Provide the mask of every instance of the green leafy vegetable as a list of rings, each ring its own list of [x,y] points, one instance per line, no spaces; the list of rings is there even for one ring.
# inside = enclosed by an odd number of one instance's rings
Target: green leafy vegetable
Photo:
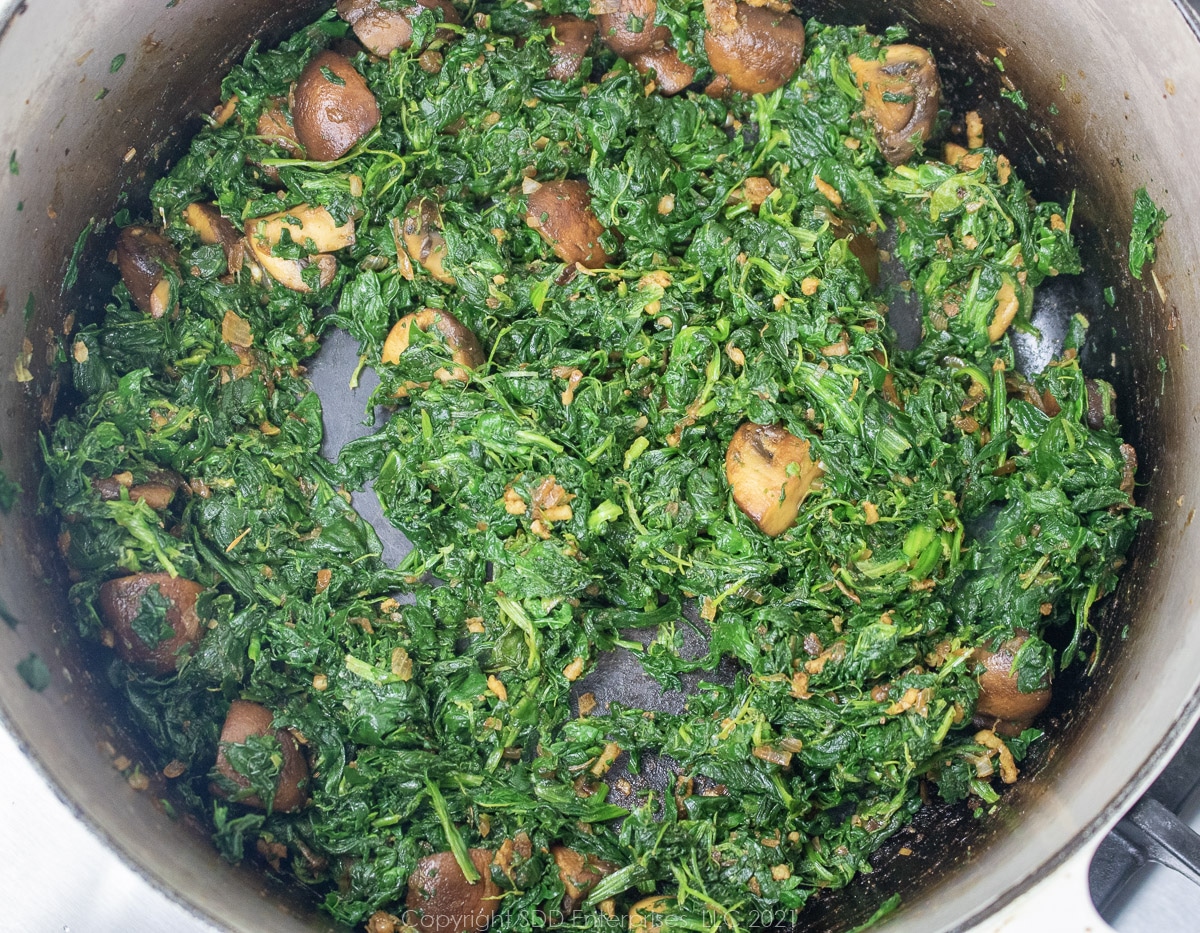
[[[1169,219],[1169,215],[1155,204],[1144,187],[1137,190],[1134,201],[1132,227],[1130,241],[1129,267],[1131,275],[1136,279],[1141,279],[1146,264],[1154,261],[1156,253],[1155,242],[1162,233],[1165,223]]]
[[[130,624],[131,629],[148,648],[153,649],[163,642],[171,639],[175,634],[174,630],[167,620],[167,611],[172,605],[169,599],[162,595],[157,585],[147,587],[140,600],[138,610]]]
[[[415,17],[413,48],[354,61],[380,104],[381,122],[336,162],[307,162],[263,129],[309,60],[349,31],[332,11],[272,50],[254,48],[221,85],[229,107],[154,186],[148,211],[178,254],[177,314],[145,315],[118,284],[103,316],[70,337],[76,407],[43,436],[46,507],[60,514],[76,627],[103,639],[98,588],[115,574],[172,573],[201,584],[205,636],[167,678],[114,659],[113,678],[160,768],[186,766],[172,783],[180,804],[207,819],[219,851],[232,860],[260,858],[321,892],[325,911],[346,925],[403,911],[406,882],[423,856],[450,851],[469,877],[475,848],[497,853],[491,873],[504,892],[493,929],[522,932],[563,914],[564,883],[549,852],[560,845],[608,864],[606,876],[578,898],[585,913],[663,893],[671,929],[746,929],[750,918],[790,917],[818,890],[845,886],[922,806],[922,791],[977,807],[999,800],[1000,737],[972,725],[980,691],[976,652],[1021,639],[1014,666],[1018,689],[1039,692],[1061,669],[1102,652],[1092,621],[1146,512],[1133,505],[1133,456],[1110,416],[1094,429],[1078,353],[1087,322],[1075,320],[1066,352],[1040,373],[1016,373],[1009,327],[1028,328],[1035,292],[1047,277],[1079,271],[1070,204],[1036,203],[1000,152],[977,148],[969,162],[886,163],[849,70],[850,55],[878,55],[878,39],[862,29],[808,22],[807,58],[789,86],[756,98],[650,94],[639,71],[598,47],[575,79],[549,80],[548,31],[523,6],[486,3],[448,42],[432,10]],[[354,239],[322,260],[308,231],[257,244],[298,274],[304,289],[275,282],[272,265],[203,241],[184,211],[212,204],[237,231],[256,218],[321,205]],[[322,404],[305,369],[334,327],[360,343],[353,381],[369,366],[379,376],[363,420],[379,425],[326,460]],[[583,180],[609,263],[598,270],[564,264],[526,217],[533,180]],[[310,770],[307,807],[270,812],[283,758],[274,735],[223,748],[243,787],[214,770],[223,719],[235,698],[260,703],[301,742]],[[741,503],[726,467],[755,453],[730,444],[748,421],[792,438],[765,505],[795,509],[773,537]],[[870,261],[884,230],[922,324],[918,346],[900,348]],[[661,14],[677,47],[707,85],[703,4],[690,1]],[[357,509],[372,496],[413,547],[397,564]],[[149,647],[170,636],[161,592],[147,589],[133,630]],[[178,493],[156,506],[131,491],[167,474]],[[1014,722],[1013,770],[1042,733]],[[422,198],[436,203],[437,224],[413,213]],[[603,692],[615,664],[630,688]]]

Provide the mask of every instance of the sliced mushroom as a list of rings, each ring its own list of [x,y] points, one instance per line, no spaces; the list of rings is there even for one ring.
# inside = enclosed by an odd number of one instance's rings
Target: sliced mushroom
[[[226,746],[244,744],[252,737],[273,735],[279,743],[282,757],[272,805],[273,812],[290,812],[300,809],[308,801],[307,788],[309,777],[308,764],[293,735],[287,729],[275,729],[273,712],[260,704],[243,700],[234,700],[230,707],[221,732],[216,764],[218,773],[242,789],[250,787],[250,781],[233,767],[226,753]],[[256,794],[239,799],[240,803],[259,809],[265,809],[264,801]],[[230,795],[226,788],[215,782],[210,788],[214,794],[225,797]]]
[[[528,206],[525,220],[528,226],[536,230],[559,258],[570,265],[579,264],[587,268],[599,268],[605,266],[611,258],[598,241],[606,231],[592,210],[589,188],[585,181],[563,180],[541,184],[531,181],[527,182]]]
[[[534,850],[532,840],[525,831],[519,831],[514,837],[504,840],[494,854],[492,861],[493,868],[492,876],[498,883],[511,889],[520,889],[526,886],[528,880],[528,871]],[[503,877],[503,882],[496,874],[497,869]]]
[[[224,252],[229,272],[236,274],[243,267],[245,254],[245,243],[236,227],[222,215],[215,205],[197,202],[188,206],[183,213],[183,218],[186,224],[196,231],[202,243],[208,245],[219,244]]]
[[[462,25],[461,15],[449,0],[419,0],[402,8],[385,8],[376,0],[338,0],[336,7],[339,16],[349,23],[363,46],[378,57],[387,58],[393,51],[407,49],[411,46],[413,33],[412,20],[424,9],[441,10],[445,24]],[[434,35],[443,42],[453,41],[457,36],[456,30],[439,28]]]
[[[1001,285],[996,296],[997,306],[987,331],[990,342],[995,342],[1001,339],[1017,316],[1020,309],[1020,302],[1016,291],[1011,282],[1005,280]]]
[[[596,20],[602,42],[617,55],[627,58],[650,49],[653,42],[654,23],[657,10],[657,0],[602,0],[592,8],[601,10]]]
[[[320,52],[307,64],[294,86],[292,111],[295,134],[310,159],[317,161],[331,161],[343,156],[379,123],[380,113],[376,100],[365,81],[346,57],[331,51]]]
[[[447,253],[447,245],[442,233],[443,223],[440,207],[436,201],[427,197],[418,197],[410,201],[405,209],[403,228],[403,241],[410,258],[421,265],[437,280],[449,285],[454,285],[456,280],[443,266]]]
[[[290,209],[247,221],[245,228],[246,239],[256,260],[271,277],[289,289],[302,292],[311,290],[303,274],[307,266],[315,264],[319,270],[319,286],[325,288],[332,280],[338,266],[334,257],[326,254],[355,244],[354,224],[351,220],[339,225],[326,208],[302,204]],[[307,258],[297,259],[275,256],[272,251],[281,243],[285,229],[291,241],[311,253]]]
[[[164,573],[141,573],[107,581],[99,590],[99,613],[115,636],[113,645],[119,656],[129,663],[160,676],[175,672],[182,651],[198,643],[205,632],[195,610],[196,601],[205,588],[198,583]],[[142,614],[144,596],[152,587],[156,588],[157,595],[167,602],[163,617],[157,625],[151,613]]]
[[[941,85],[939,73],[931,53],[923,48],[907,44],[887,46],[882,58],[864,59],[856,55],[850,57],[849,62],[857,83],[864,96],[865,107],[873,120],[880,149],[888,162],[894,165],[902,164],[914,156],[918,147],[930,140],[941,102]]]
[[[409,914],[404,920],[419,930],[431,933],[466,933],[485,929],[498,909],[501,891],[491,878],[491,853],[484,849],[473,848],[468,850],[470,861],[482,878],[473,884],[467,880],[452,852],[442,852],[420,858],[409,880],[406,904]]]
[[[1136,451],[1132,445],[1125,443],[1119,448],[1123,463],[1122,479],[1119,488],[1129,496],[1132,504],[1134,494],[1138,461]]]
[[[393,326],[384,342],[381,359],[384,364],[396,364],[410,345],[410,332],[413,325],[423,332],[434,331],[451,350],[451,357],[456,366],[449,370],[440,368],[434,374],[441,382],[469,380],[468,371],[478,368],[484,364],[486,357],[474,333],[447,310],[425,308],[418,312],[404,316]]]
[[[155,471],[148,475],[145,483],[133,484],[131,473],[122,473],[106,478],[93,480],[92,485],[102,501],[112,501],[120,498],[122,489],[128,490],[128,495],[131,501],[145,501],[149,507],[157,511],[165,509],[171,504],[178,488],[183,485],[183,479],[176,474],[166,471]]]
[[[662,918],[663,913],[675,904],[675,898],[668,896],[656,895],[639,900],[630,908],[628,928],[631,933],[661,933],[665,928]]]
[[[286,102],[284,98],[276,97],[269,100],[268,104],[260,114],[255,131],[269,143],[283,150],[293,157],[302,157],[303,150],[293,126],[291,118],[286,109]]]
[[[159,233],[148,227],[130,226],[121,231],[116,244],[117,263],[124,283],[137,307],[156,319],[171,311],[174,304],[172,274],[177,278],[179,274],[178,254],[172,243]]]
[[[768,536],[777,536],[790,528],[795,521],[803,501],[824,471],[810,456],[808,441],[798,438],[779,425],[763,425],[747,422],[736,431],[728,447],[725,460],[726,477],[732,491],[735,504]]]
[[[630,61],[641,75],[653,72],[656,89],[662,96],[674,96],[687,88],[695,79],[695,69],[682,61],[674,47],[670,44],[671,32],[666,26],[654,29],[651,47],[630,57]]]
[[[583,60],[589,53],[597,32],[596,24],[573,15],[565,14],[543,18],[540,25],[552,31],[547,41],[547,49],[551,57],[551,64],[546,75],[553,80],[568,81],[577,75]]]
[[[566,846],[556,845],[551,847],[550,853],[557,867],[559,877],[563,884],[565,891],[561,906],[563,914],[568,917],[581,908],[589,894],[602,879],[616,871],[619,866],[591,855],[582,854]]]
[[[1049,684],[1030,693],[1023,693],[1018,689],[1016,673],[1012,669],[1016,654],[1027,640],[1027,636],[1020,635],[1002,644],[995,652],[982,647],[975,649],[973,657],[980,667],[979,681],[980,691],[975,713],[976,721],[1002,734],[1017,734],[1048,706],[1052,697],[1052,690]]]
[[[734,0],[705,0],[704,7],[709,26],[704,41],[709,62],[719,79],[726,79],[730,89],[748,94],[773,92],[791,80],[801,64],[805,45],[805,30],[803,21],[794,14]]]

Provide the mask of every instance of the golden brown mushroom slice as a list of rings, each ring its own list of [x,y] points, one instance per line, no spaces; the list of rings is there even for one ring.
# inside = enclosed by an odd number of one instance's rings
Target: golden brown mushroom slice
[[[315,56],[304,68],[293,89],[292,115],[295,134],[310,160],[332,161],[346,154],[379,123],[380,113],[376,100],[365,81],[346,57],[332,51],[323,51]]]
[[[923,48],[906,43],[886,47],[882,58],[865,59],[855,55],[850,56],[849,62],[857,83],[864,96],[865,106],[875,125],[877,139],[882,153],[889,163],[896,165],[904,163],[914,156],[919,146],[927,142],[932,134],[941,102],[941,85],[939,73],[931,53]]]
[[[112,501],[120,498],[122,489],[127,490],[130,501],[145,501],[149,507],[157,511],[165,509],[171,504],[178,488],[184,484],[182,478],[177,474],[167,471],[154,471],[148,475],[144,482],[135,484],[132,475],[127,472],[92,481],[92,485],[102,501]]]
[[[116,244],[117,263],[123,281],[135,304],[139,309],[155,318],[160,318],[172,309],[174,299],[171,273],[179,275],[178,253],[172,243],[164,236],[151,228],[140,226],[130,226],[121,231]]]
[[[401,8],[386,8],[376,0],[338,0],[336,7],[339,16],[350,24],[361,44],[374,55],[386,58],[394,51],[407,49],[411,46],[413,33],[412,20],[424,9],[441,10],[444,23],[462,25],[461,16],[450,0],[418,0]],[[454,29],[439,28],[435,34],[440,41],[450,42],[458,37]]]
[[[456,280],[444,267],[447,251],[446,241],[442,234],[443,222],[439,204],[434,199],[422,196],[412,200],[406,205],[402,230],[405,248],[412,260],[420,264],[437,280],[449,285],[454,285]]]
[[[473,848],[468,850],[469,859],[481,877],[475,884],[468,881],[452,852],[442,852],[420,858],[409,880],[406,904],[408,911],[405,921],[419,930],[431,933],[466,933],[485,930],[499,907],[501,891],[491,878],[491,853],[484,849]]]
[[[410,346],[411,330],[413,326],[424,332],[434,331],[451,350],[451,357],[456,366],[449,370],[440,368],[434,374],[440,381],[447,382],[452,380],[466,382],[469,377],[467,371],[479,368],[487,360],[482,348],[473,332],[447,310],[425,308],[418,312],[404,316],[392,328],[386,338],[382,350],[381,361],[386,364],[397,364],[400,357]]]
[[[552,61],[546,75],[553,80],[568,81],[577,75],[583,60],[589,53],[597,32],[597,24],[568,14],[545,17],[540,25],[552,31],[546,45]]]
[[[311,291],[303,271],[310,265],[318,266],[320,287],[326,287],[336,274],[337,263],[331,253],[355,243],[354,225],[351,220],[339,225],[326,208],[301,204],[283,211],[246,221],[245,237],[255,259],[271,277],[289,289],[302,292]],[[285,230],[292,242],[310,252],[307,258],[297,259],[275,256],[272,251],[282,242]]]
[[[203,244],[210,245],[220,244],[224,253],[229,272],[237,274],[244,264],[245,244],[241,234],[231,221],[224,217],[215,205],[197,202],[188,206],[183,213],[184,222],[196,232]]]
[[[795,521],[803,501],[824,471],[810,456],[808,441],[798,438],[779,425],[763,425],[747,422],[736,431],[728,447],[725,460],[726,475],[735,503],[766,535],[775,537],[787,530]]]
[[[293,157],[303,157],[303,149],[298,139],[290,116],[287,111],[287,100],[279,96],[270,99],[258,118],[255,132],[269,143],[283,150]]]
[[[594,856],[582,854],[571,848],[561,845],[554,845],[549,849],[565,889],[561,907],[563,913],[567,918],[580,909],[590,893],[603,878],[618,870],[618,866]]]
[[[665,928],[662,917],[665,911],[674,905],[676,899],[669,896],[657,895],[639,900],[630,908],[628,930],[632,933],[661,933]]]
[[[972,656],[980,667],[979,681],[980,691],[975,713],[976,723],[1004,735],[1018,735],[1033,719],[1044,711],[1051,701],[1053,691],[1049,685],[1029,693],[1022,693],[1018,687],[1016,674],[1012,669],[1016,655],[1029,636],[1019,635],[1003,643],[995,652],[983,647],[976,648]]]
[[[115,651],[128,663],[159,675],[174,673],[182,652],[200,641],[205,632],[195,609],[197,599],[205,588],[198,583],[164,573],[140,573],[107,581],[99,589],[99,609],[101,617],[113,632]],[[154,597],[146,596],[153,587]]]
[[[526,219],[527,225],[536,230],[559,258],[569,265],[579,264],[587,268],[601,268],[609,262],[611,257],[600,244],[600,238],[606,231],[592,209],[588,183],[578,180],[553,181],[540,184],[531,180],[525,184],[528,197]]]
[[[274,728],[274,717],[270,710],[260,704],[243,700],[235,700],[230,706],[220,736],[216,765],[218,773],[243,790],[251,785],[249,780],[234,768],[226,753],[226,746],[244,744],[252,737],[274,735],[280,746],[282,760],[271,807],[274,812],[290,812],[300,809],[308,801],[307,788],[309,777],[308,764],[293,735],[288,730]],[[257,795],[251,795],[238,800],[244,805],[265,810],[265,802]],[[215,795],[223,797],[229,796],[228,790],[214,781],[210,788]]]
[[[670,30],[663,25],[654,29],[652,46],[648,49],[635,54],[629,59],[639,73],[644,75],[653,72],[657,92],[664,96],[673,96],[685,90],[695,79],[695,69],[681,60],[677,52],[670,42],[671,36]]]
[[[803,21],[792,13],[732,0],[706,0],[704,5],[709,27],[705,33],[704,43],[709,62],[719,79],[727,81],[730,89],[748,94],[769,93],[783,86],[794,76],[802,61],[805,44],[805,30]]]
[[[596,20],[601,40],[608,48],[621,57],[627,58],[650,49],[653,43],[654,26],[658,0],[599,0],[591,8],[598,13]]]

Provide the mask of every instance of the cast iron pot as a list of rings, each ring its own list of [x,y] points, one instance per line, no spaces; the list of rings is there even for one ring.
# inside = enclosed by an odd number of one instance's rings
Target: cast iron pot
[[[1119,387],[1119,414],[1141,457],[1139,501],[1155,512],[1136,545],[1123,584],[1096,619],[1105,652],[1097,676],[1086,684],[1061,683],[1048,727],[1052,743],[986,819],[970,819],[965,808],[928,809],[913,834],[876,858],[877,871],[836,896],[818,897],[800,924],[806,930],[845,930],[868,917],[886,894],[898,890],[905,900],[880,931],[1035,930],[1047,919],[1027,906],[1046,899],[1044,878],[1082,851],[1152,779],[1196,719],[1200,678],[1200,543],[1191,521],[1200,498],[1200,379],[1186,346],[1200,324],[1200,177],[1193,165],[1194,127],[1200,115],[1200,48],[1195,17],[1181,0],[1003,0],[993,5],[973,0],[806,0],[802,14],[881,27],[900,20],[936,52],[955,112],[980,108],[993,143],[1010,157],[1043,198],[1077,190],[1076,221],[1090,274],[1047,289],[1035,318],[1047,332],[1042,346],[1023,342],[1022,357],[1034,366],[1053,350],[1054,321],[1079,310],[1093,321],[1086,367]],[[197,926],[258,933],[330,929],[304,895],[222,862],[198,828],[165,815],[153,794],[138,792],[111,766],[114,751],[137,760],[137,737],[128,733],[68,626],[62,568],[55,555],[51,520],[37,512],[38,434],[55,410],[62,367],[56,360],[72,323],[95,316],[115,275],[106,260],[112,237],[87,240],[74,287],[62,287],[72,248],[84,226],[125,206],[144,216],[146,182],[176,154],[218,99],[218,79],[255,41],[274,42],[315,16],[329,0],[9,0],[0,19],[0,155],[12,157],[0,187],[0,465],[26,492],[0,524],[0,719],[63,799],[107,847],[194,912]],[[1134,282],[1126,262],[1133,192],[1142,185],[1171,215],[1152,275]],[[48,663],[50,684],[32,691],[15,667],[32,653]],[[1007,78],[1021,89],[1028,111],[999,97]],[[1057,927],[1082,930],[1090,921],[1080,912]],[[20,875],[19,853],[5,853],[9,873]]]

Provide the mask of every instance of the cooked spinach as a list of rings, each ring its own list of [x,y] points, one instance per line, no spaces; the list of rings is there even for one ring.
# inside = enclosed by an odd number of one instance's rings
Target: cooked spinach
[[[526,930],[560,914],[565,885],[548,853],[558,843],[612,864],[583,909],[608,910],[660,891],[673,929],[731,929],[802,907],[815,890],[846,885],[921,806],[923,787],[978,807],[999,799],[991,776],[1042,736],[1034,727],[1005,742],[971,724],[980,690],[975,652],[1020,642],[1013,666],[1022,692],[1044,689],[1060,668],[1099,657],[1091,611],[1110,592],[1144,511],[1132,505],[1133,461],[1113,419],[1088,427],[1089,386],[1073,347],[1039,374],[1018,374],[1000,308],[1021,328],[1045,277],[1079,272],[1070,205],[1035,203],[1003,154],[979,147],[968,161],[886,164],[846,61],[878,53],[879,37],[809,20],[805,62],[785,88],[751,98],[648,94],[644,76],[600,47],[576,79],[548,80],[548,32],[520,4],[487,4],[448,42],[432,12],[416,17],[413,49],[352,60],[378,99],[383,120],[343,158],[317,164],[294,155],[259,127],[313,55],[348,34],[332,12],[274,49],[254,48],[222,84],[228,106],[154,188],[149,211],[178,252],[177,305],[157,318],[138,309],[128,284],[117,284],[103,319],[77,330],[70,355],[78,406],[43,437],[46,505],[62,516],[62,550],[77,579],[70,597],[82,633],[106,638],[98,587],[112,576],[165,571],[208,587],[196,606],[207,632],[172,676],[154,676],[115,658],[109,675],[181,798],[210,822],[218,848],[231,859],[259,858],[321,892],[327,912],[348,924],[402,912],[407,880],[422,856],[450,850],[469,876],[470,850],[532,839],[528,859],[510,873],[492,871],[504,893],[493,929]],[[234,223],[320,204],[356,234],[326,282],[310,264],[302,291],[282,287],[198,235],[183,211],[202,201]],[[733,502],[724,464],[732,436],[744,422],[780,426],[805,443],[821,473],[787,531],[771,539]],[[333,327],[349,331],[381,379],[370,403],[388,413],[382,428],[322,459],[322,405],[304,369]],[[586,179],[611,263],[598,270],[563,265],[525,220],[527,179]],[[234,698],[262,704],[303,743],[309,764],[308,805],[293,813],[248,810],[238,798],[271,800],[281,761],[275,736],[224,746],[245,788],[214,772],[222,720]],[[686,702],[653,712],[615,702],[594,709],[586,675],[613,652],[631,653],[665,692],[690,686]],[[450,283],[408,260],[400,237],[410,200],[437,199]],[[399,319],[425,308],[450,312],[478,338],[486,362],[464,369],[435,327],[409,327],[403,353],[384,351]],[[384,565],[378,536],[351,504],[369,485],[415,548],[398,568]],[[706,81],[700,3],[659,4],[659,16]],[[637,798],[607,778],[613,763],[635,775],[655,759],[667,762],[679,781]],[[891,296],[874,285],[861,247],[886,234],[905,283]],[[897,345],[887,299],[905,297],[920,308],[923,338],[913,350]],[[149,647],[171,634],[157,589],[133,628]],[[131,493],[166,470],[182,484],[162,509]],[[294,261],[316,250],[285,232],[272,255]],[[125,493],[105,498],[98,484],[120,476]],[[574,0],[545,9],[585,14]]]
[[[1129,267],[1131,275],[1136,279],[1141,279],[1146,264],[1154,261],[1156,253],[1156,241],[1161,236],[1165,223],[1169,218],[1168,214],[1155,204],[1144,187],[1137,190],[1135,195],[1130,243]]]

